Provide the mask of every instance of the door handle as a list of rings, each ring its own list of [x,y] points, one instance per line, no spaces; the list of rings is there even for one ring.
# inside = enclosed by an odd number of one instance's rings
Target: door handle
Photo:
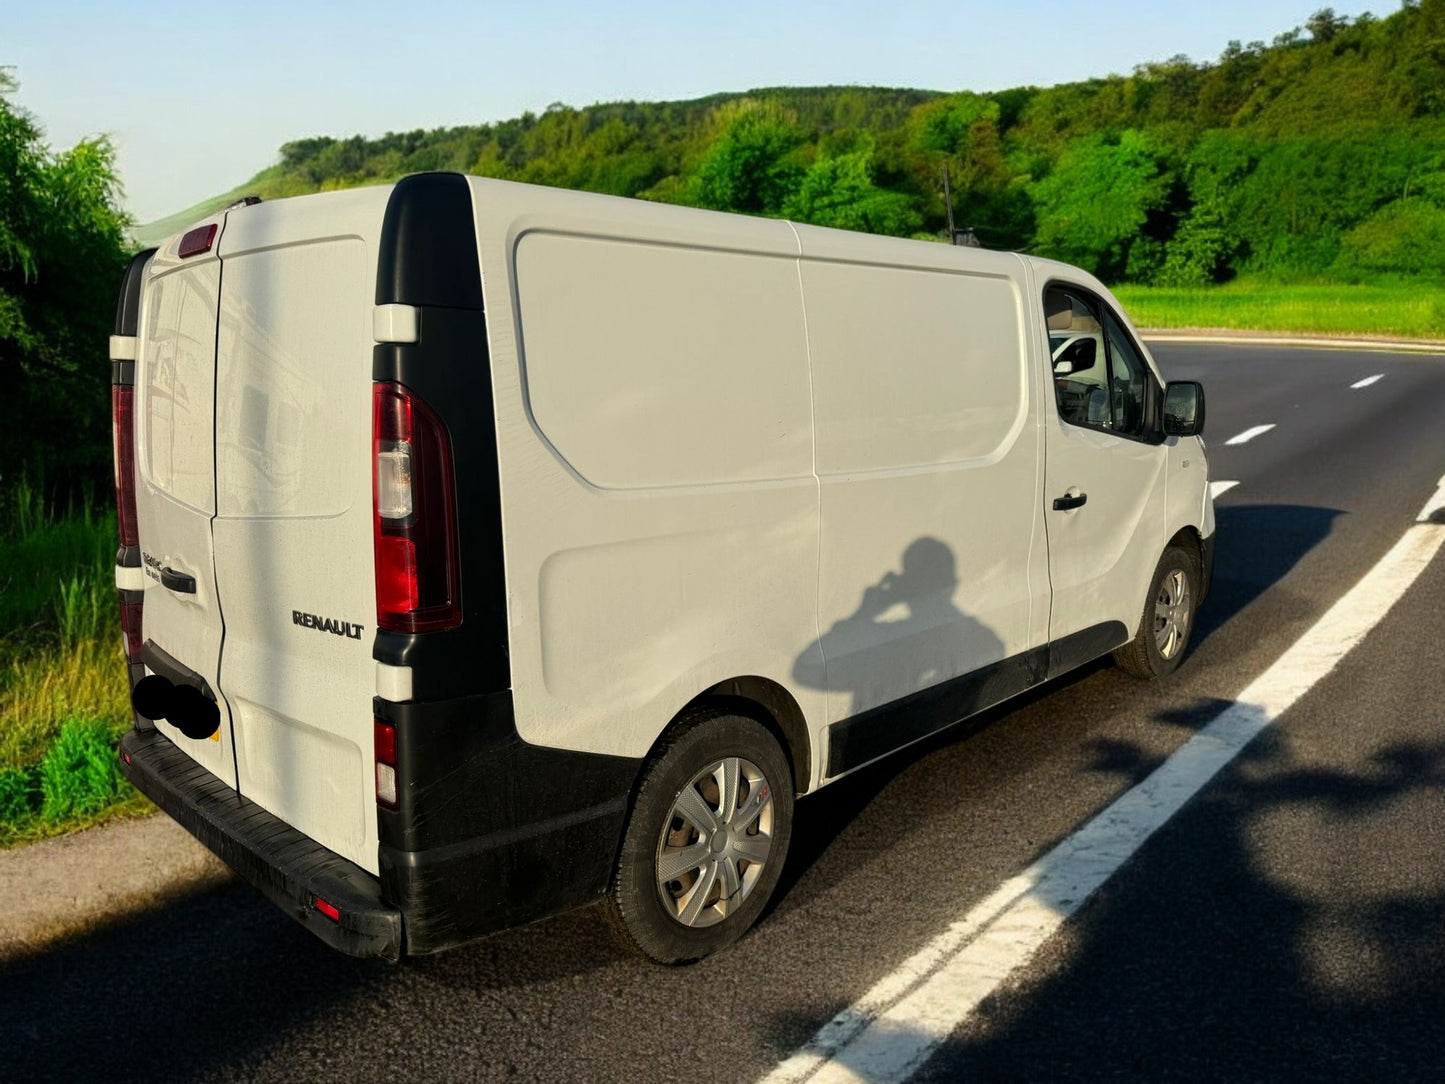
[[[160,568],[160,576],[162,585],[172,591],[178,593],[196,594],[196,582],[193,576],[176,571],[168,566]]]
[[[1083,506],[1087,500],[1087,494],[1077,494],[1079,495],[1066,496],[1054,499],[1053,504],[1053,510],[1070,510]]]

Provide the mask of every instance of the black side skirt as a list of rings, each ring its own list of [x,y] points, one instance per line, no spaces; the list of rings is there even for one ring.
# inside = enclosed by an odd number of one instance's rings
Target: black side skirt
[[[1077,632],[1045,647],[1037,648],[830,725],[827,778],[836,777],[991,708],[1039,683],[1100,656],[1130,640],[1130,631],[1120,622],[1107,622]]]

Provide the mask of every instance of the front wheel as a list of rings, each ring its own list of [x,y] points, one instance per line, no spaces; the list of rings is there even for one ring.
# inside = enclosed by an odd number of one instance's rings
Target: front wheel
[[[665,741],[646,770],[626,830],[615,878],[605,904],[609,924],[627,945],[658,962],[672,964],[702,958],[732,943],[752,925],[775,889],[788,848],[793,810],[793,782],[789,764],[774,736],[763,725],[745,716],[719,714],[686,723]]]
[[[1194,623],[1195,608],[1199,595],[1200,575],[1198,558],[1190,549],[1176,545],[1167,547],[1156,569],[1136,636],[1131,642],[1115,650],[1114,659],[1121,668],[1138,678],[1150,680],[1172,673],[1182,661]]]

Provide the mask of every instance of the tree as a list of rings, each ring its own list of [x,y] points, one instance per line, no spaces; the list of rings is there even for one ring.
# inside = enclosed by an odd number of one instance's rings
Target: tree
[[[802,176],[802,169],[790,154],[805,141],[803,135],[778,109],[745,101],[725,119],[722,133],[712,145],[697,170],[696,201],[699,206],[717,210],[759,214],[778,214]]]
[[[853,152],[820,159],[804,175],[796,191],[783,204],[783,214],[790,218],[817,225],[906,237],[921,227],[922,218],[909,195],[879,188],[873,181],[871,147],[865,147]]]
[[[1140,256],[1155,249],[1146,245],[1145,225],[1164,204],[1172,182],[1148,137],[1132,129],[1115,138],[1099,135],[1079,139],[1069,145],[1052,173],[1031,187],[1039,224],[1035,250],[1084,267],[1103,278],[1146,277],[1153,268],[1142,266]]]
[[[120,191],[113,146],[103,137],[82,141],[69,151],[54,153],[43,144],[39,125],[11,100],[17,84],[0,70],[0,386],[6,387],[11,425],[12,468],[46,476],[50,487],[74,487],[88,482],[100,487],[109,473],[108,343],[119,280],[126,258],[124,232],[130,222],[119,207]]]

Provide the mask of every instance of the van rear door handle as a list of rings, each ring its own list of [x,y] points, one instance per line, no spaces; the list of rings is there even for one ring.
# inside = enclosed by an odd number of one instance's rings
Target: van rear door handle
[[[1077,495],[1069,495],[1054,499],[1053,504],[1053,510],[1070,510],[1083,506],[1087,500],[1087,494],[1079,494]]]
[[[173,592],[192,594],[196,593],[196,582],[193,576],[176,571],[168,566],[164,566],[160,570],[161,584]]]

